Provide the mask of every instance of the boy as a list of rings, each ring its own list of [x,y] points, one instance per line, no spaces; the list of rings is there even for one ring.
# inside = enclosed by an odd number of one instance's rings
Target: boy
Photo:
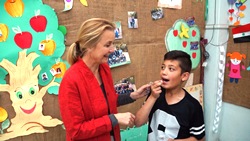
[[[160,74],[161,80],[156,81],[152,83],[151,88],[151,93],[147,98],[144,104],[141,108],[136,114],[135,123],[136,126],[140,126],[144,124],[149,120],[148,135],[148,141],[190,141],[205,140],[205,128],[204,124],[203,111],[201,106],[199,102],[194,98],[185,90],[181,87],[184,81],[188,80],[192,65],[190,57],[186,52],[176,50],[168,52],[164,55],[164,60],[161,69]]]

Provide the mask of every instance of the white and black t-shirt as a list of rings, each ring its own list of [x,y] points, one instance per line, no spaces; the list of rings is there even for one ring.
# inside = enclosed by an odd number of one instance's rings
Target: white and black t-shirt
[[[168,105],[165,98],[165,89],[162,88],[162,92],[157,100],[154,105],[150,113],[149,117],[148,140],[149,141],[165,141],[170,138],[175,139],[184,139],[193,136],[197,139],[202,139],[205,135],[205,127],[204,122],[203,111],[201,106],[199,102],[194,98],[186,91],[185,92],[185,96],[181,101],[177,103],[172,105]]]

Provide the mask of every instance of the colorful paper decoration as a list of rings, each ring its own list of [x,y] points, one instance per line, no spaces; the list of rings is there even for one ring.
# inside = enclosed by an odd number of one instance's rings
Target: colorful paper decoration
[[[58,26],[58,30],[60,30],[63,34],[64,35],[68,34],[67,33],[67,28],[65,26],[61,25]]]
[[[2,122],[6,120],[8,116],[8,114],[6,110],[4,108],[0,107],[0,122]]]
[[[233,37],[234,41],[234,43],[237,43],[250,42],[250,23],[245,25],[244,25],[234,28],[232,28]]]
[[[200,39],[200,31],[197,25],[195,24],[194,24],[191,26],[190,27],[186,20],[180,19],[175,22],[172,28],[168,29],[168,30],[165,37],[165,43],[167,50],[167,51],[176,50],[181,50],[187,52],[191,57],[192,65],[192,69],[195,69],[198,65],[200,61],[201,54],[200,53],[200,47],[199,43]]]
[[[218,87],[216,97],[216,103],[215,114],[214,118],[213,127],[212,129],[214,133],[218,133],[218,129],[220,121],[220,116],[222,115],[220,115],[222,108],[222,99],[223,89],[224,79],[225,63],[226,54],[226,50],[224,46],[220,46],[219,49],[220,51],[219,62],[218,66],[219,64],[218,81]]]
[[[243,11],[246,9],[246,5],[244,3],[248,0],[228,0],[228,2],[230,6],[229,10],[228,11],[230,16],[229,17],[229,22],[235,26],[237,26],[241,24],[240,22],[240,18],[241,19],[245,17],[245,15]]]
[[[68,11],[72,9],[73,5],[73,0],[64,0],[65,5],[64,6],[64,10],[62,11]]]
[[[50,116],[45,116],[42,114],[43,108],[43,98],[46,93],[47,89],[51,86],[57,86],[60,84],[54,81],[55,78],[51,81],[45,87],[39,88],[38,83],[38,76],[41,69],[40,65],[36,65],[34,68],[32,65],[34,61],[39,55],[34,52],[32,52],[26,55],[27,50],[19,51],[18,58],[16,65],[6,59],[4,59],[0,62],[0,66],[7,70],[9,74],[9,80],[10,78],[9,84],[0,84],[0,91],[7,91],[9,94],[12,102],[12,106],[16,114],[11,120],[11,126],[6,130],[8,131],[0,136],[0,140],[6,140],[20,136],[28,135],[34,133],[44,133],[49,131],[43,127],[54,127],[63,123],[59,119],[53,118]]]
[[[87,0],[80,0],[80,1],[84,6],[88,6]]]
[[[7,39],[9,32],[7,25],[5,24],[0,23],[0,42],[5,42]]]
[[[33,29],[34,30],[37,32],[44,32],[47,26],[47,18],[45,16],[41,15],[40,14],[40,9],[36,10],[35,11],[35,16],[31,17],[30,20],[30,25]]]
[[[188,32],[189,28],[189,27],[186,28],[182,23],[181,26],[181,33],[179,34],[180,38],[186,37],[184,38],[189,38]]]
[[[49,131],[44,127],[54,127],[63,123],[60,120],[52,117],[47,114],[46,117],[43,113],[43,96],[48,93],[57,95],[58,93],[59,84],[66,69],[69,66],[67,62],[61,59],[61,58],[65,51],[64,36],[62,32],[58,28],[58,19],[54,10],[47,5],[43,4],[42,0],[16,0],[14,6],[22,6],[21,2],[26,6],[23,6],[25,12],[21,13],[17,7],[13,12],[9,5],[8,12],[4,7],[5,2],[11,0],[0,0],[0,11],[1,15],[0,22],[0,40],[1,38],[0,47],[1,52],[0,55],[0,91],[7,92],[2,94],[9,94],[10,96],[11,103],[15,113],[11,116],[1,123],[0,136],[0,140],[6,140],[20,136],[24,136],[36,133],[44,133]],[[51,67],[57,70],[57,74],[53,76],[50,72]],[[60,62],[56,63],[55,59],[60,59]],[[8,82],[6,77],[8,74]],[[6,112],[10,115],[9,111]]]
[[[13,27],[12,29],[14,33],[15,32],[14,40],[17,46],[21,48],[22,49],[26,49],[31,47],[32,41],[33,38],[31,33],[27,31],[22,31],[18,25],[17,27]]]
[[[228,75],[230,79],[230,83],[236,82],[235,83],[237,84],[240,78],[242,78],[241,75],[241,70],[245,70],[246,69],[242,60],[247,58],[245,54],[242,54],[238,52],[234,52],[232,53],[227,53],[227,56],[231,58],[230,59],[227,64],[226,66],[229,68],[229,75]]]
[[[22,0],[6,0],[5,5],[4,3],[4,7],[6,11],[10,16],[15,17],[21,17],[23,15],[24,9],[24,4]]]

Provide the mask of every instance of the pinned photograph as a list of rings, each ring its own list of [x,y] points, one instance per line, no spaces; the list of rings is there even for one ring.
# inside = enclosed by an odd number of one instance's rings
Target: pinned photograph
[[[115,21],[117,22],[114,22],[116,26],[114,33],[115,33],[115,39],[121,39],[122,37],[122,33],[121,22],[119,21]]]
[[[39,50],[41,51],[45,50],[45,44],[41,43],[39,43]]]
[[[158,0],[158,7],[163,7],[167,8],[180,9],[182,8],[182,0]]]
[[[48,79],[47,73],[43,73],[41,76],[43,81],[47,81]]]
[[[117,94],[125,94],[130,93],[136,91],[135,80],[134,81],[134,76],[130,76],[132,77],[124,78],[114,83],[114,86]]]
[[[156,8],[152,10],[151,11],[151,16],[153,20],[157,20],[163,18],[164,17],[163,10],[162,8]]]
[[[108,63],[110,67],[111,68],[127,64],[130,64],[131,63],[129,55],[127,45],[125,44],[118,43],[114,44],[115,46],[115,51],[109,55]]]
[[[137,12],[133,11],[129,11],[128,14],[128,28],[138,28],[138,21],[137,16]]]

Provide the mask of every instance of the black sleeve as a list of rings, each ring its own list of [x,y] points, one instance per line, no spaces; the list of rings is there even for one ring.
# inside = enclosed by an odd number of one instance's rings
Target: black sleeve
[[[127,94],[118,94],[118,101],[117,102],[118,106],[120,106],[128,104],[134,102],[135,100],[130,97],[130,93],[125,93]]]

